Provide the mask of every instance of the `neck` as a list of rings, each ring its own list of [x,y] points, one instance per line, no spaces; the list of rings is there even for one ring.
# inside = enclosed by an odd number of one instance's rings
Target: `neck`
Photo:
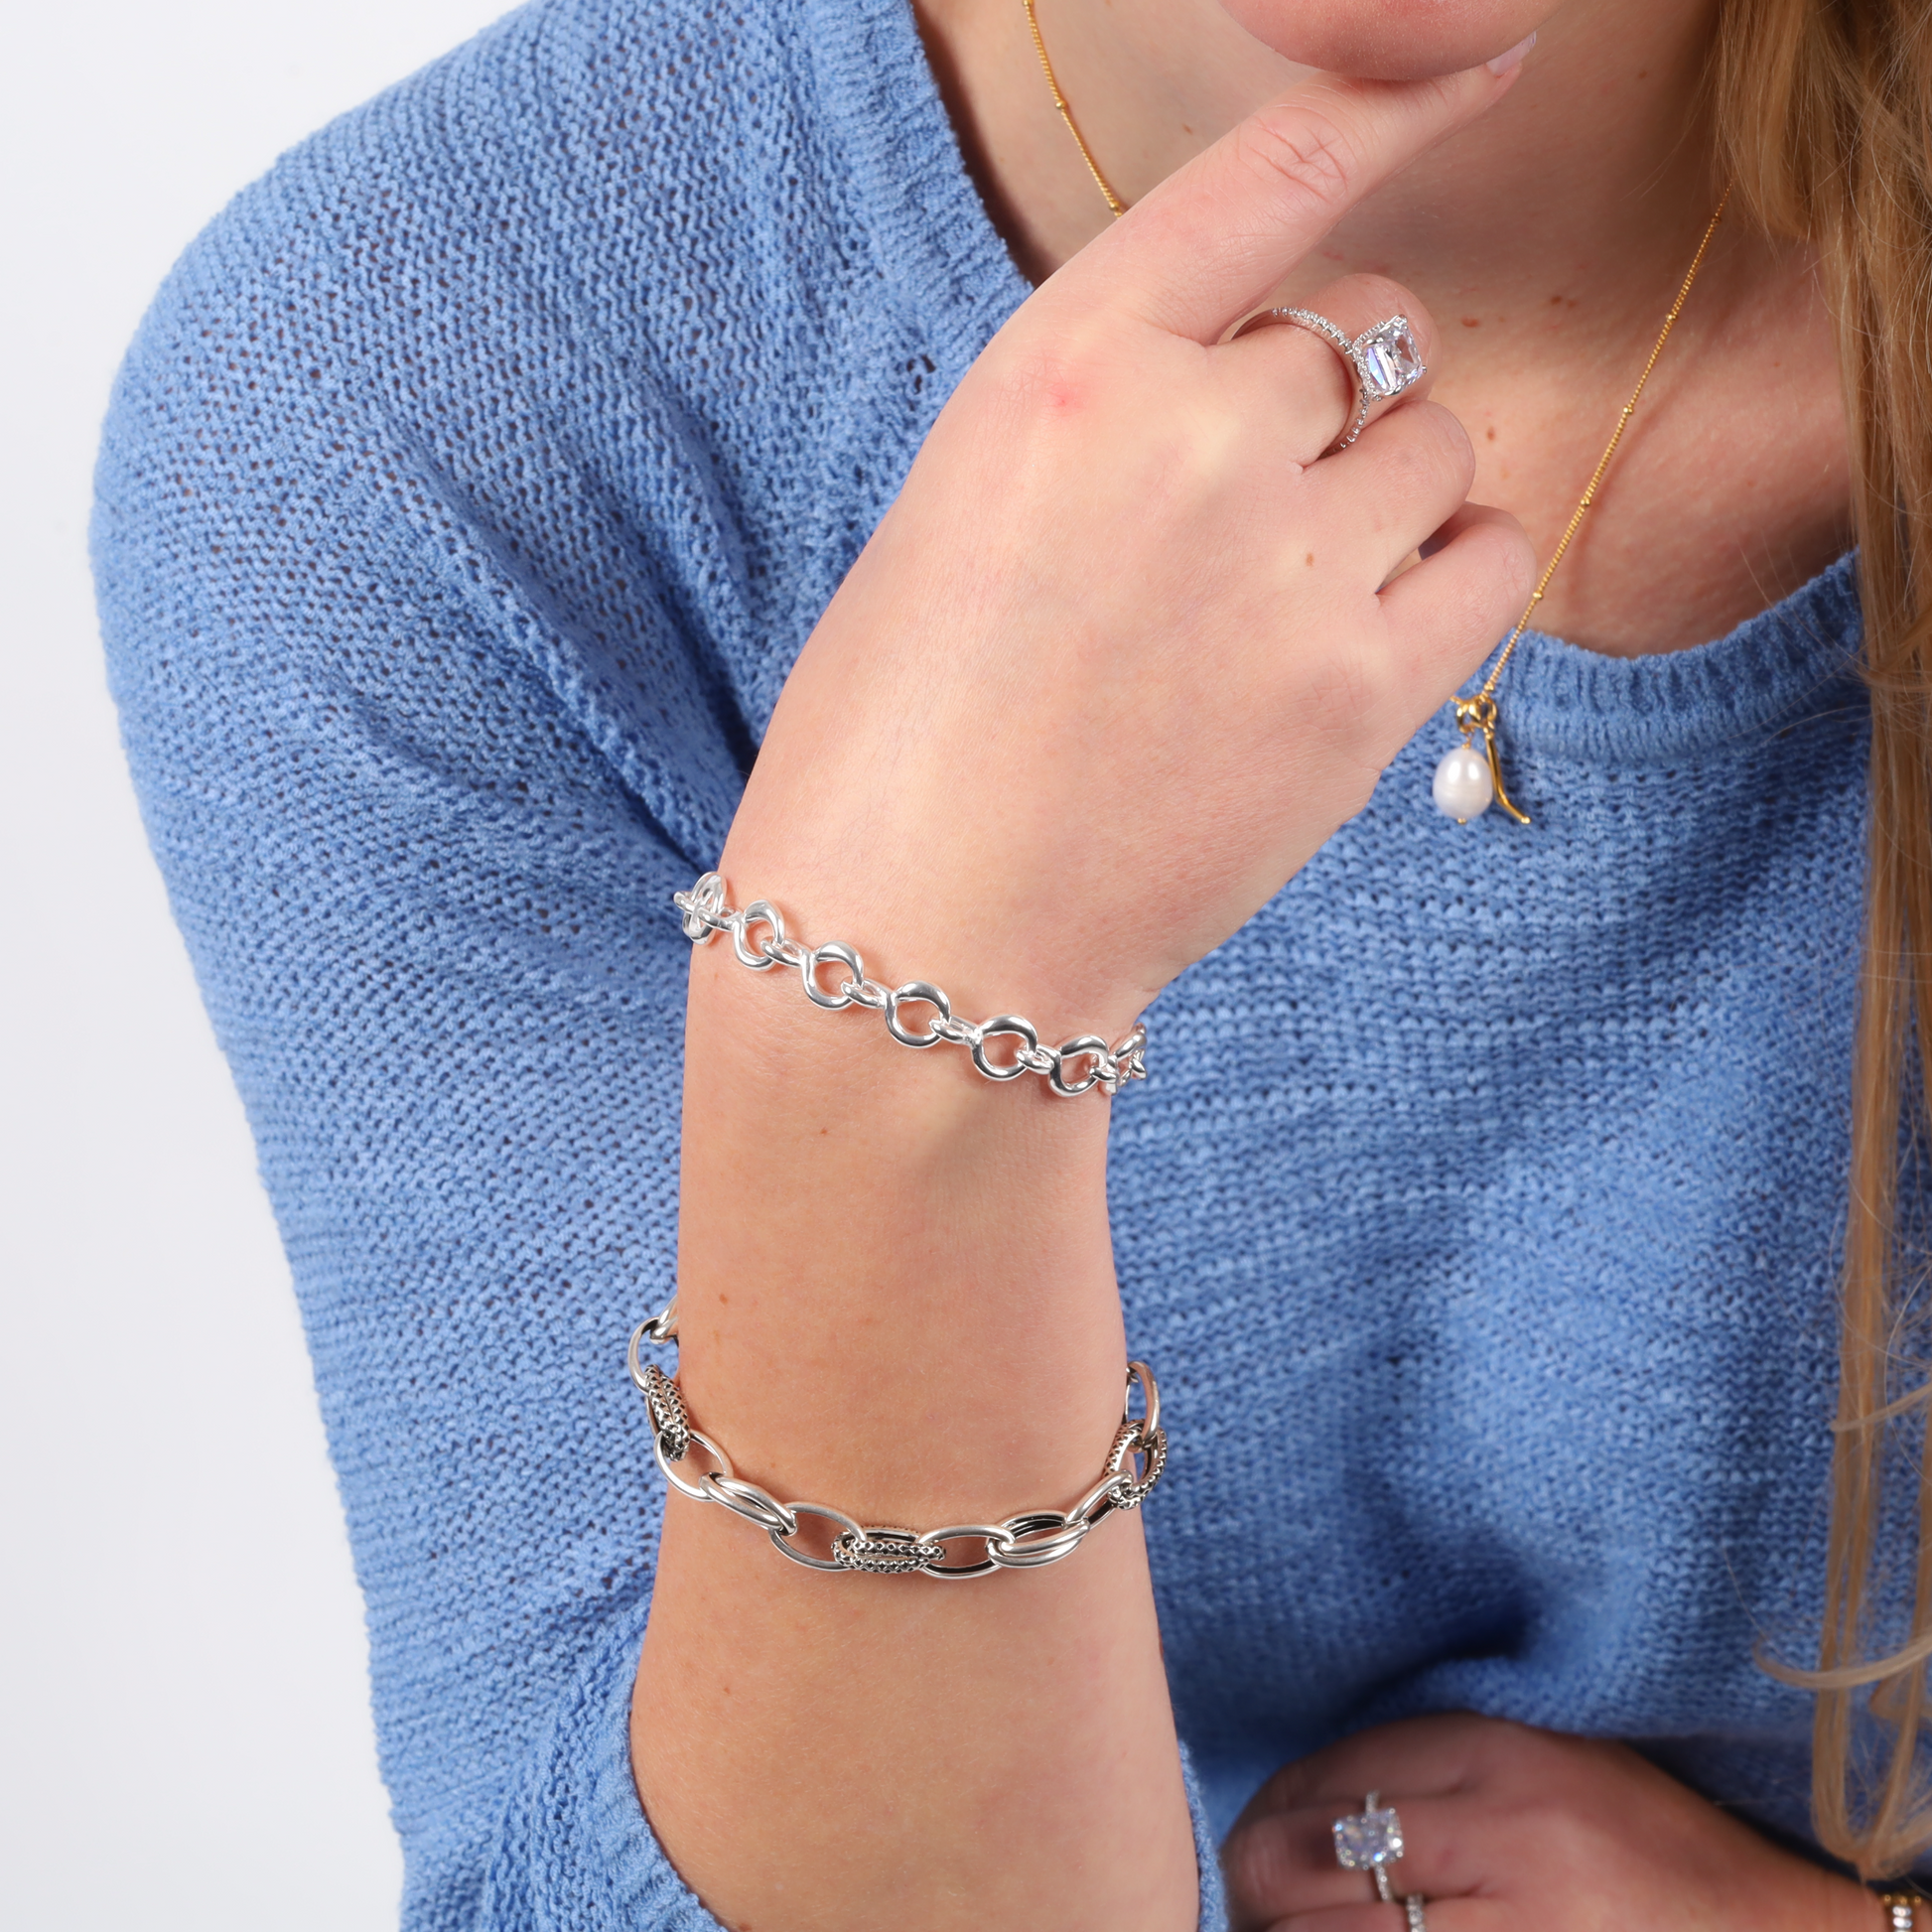
[[[1558,292],[1598,318],[1649,307],[1650,294],[1673,280],[1720,193],[1701,81],[1718,11],[1711,0],[1573,0],[1545,22],[1523,76],[1500,108],[1421,161],[1341,224],[1313,271],[1322,279],[1364,267],[1390,270],[1425,296],[1482,286],[1484,307],[1527,313]],[[1038,0],[1038,23],[1077,122],[1102,171],[1129,204],[1306,72],[1240,29],[1216,0]],[[1111,219],[1055,115],[1034,59],[1019,0],[927,0],[924,11],[954,28],[990,30],[1034,76],[1021,105],[1031,132],[986,130],[1024,168],[1024,186],[1010,191],[1017,253],[1036,275],[1058,265]]]
[[[1546,557],[1570,514],[1723,190],[1703,77],[1716,27],[1716,0],[1569,0],[1545,21],[1521,78],[1500,106],[1356,207],[1277,296],[1307,302],[1329,280],[1369,269],[1395,278],[1430,310],[1442,335],[1434,394],[1463,420],[1478,448],[1477,498],[1515,510]],[[1727,217],[1605,487],[1607,504],[1565,561],[1538,621],[1579,641],[1625,653],[1674,648],[1718,634],[1830,562],[1846,545],[1844,431],[1831,333],[1804,250],[1772,241]],[[1129,205],[1305,72],[1239,28],[1216,0],[1037,0],[1037,21],[1065,96],[1096,163]],[[936,71],[988,206],[1023,268],[1039,280],[1113,219],[1053,107],[1018,0],[918,0]],[[1741,472],[1756,494],[1742,504],[1724,479]],[[1673,601],[1633,594],[1666,573]]]

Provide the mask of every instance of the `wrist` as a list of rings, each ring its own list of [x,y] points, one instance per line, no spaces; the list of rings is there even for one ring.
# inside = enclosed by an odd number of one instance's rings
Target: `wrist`
[[[942,987],[958,1015],[978,1021],[1006,1013],[1024,1016],[1048,1045],[1082,1034],[1117,1039],[1133,1026],[1172,974],[1138,944],[1139,914],[1131,927],[1119,894],[1083,894],[1081,887],[1105,876],[1102,834],[1076,802],[1050,815],[1055,836],[1044,844],[1030,828],[1041,816],[1035,805],[1022,826],[1005,824],[984,808],[967,815],[943,798],[900,798],[889,824],[870,791],[855,803],[842,789],[805,807],[798,784],[785,783],[761,762],[718,864],[736,905],[762,898],[779,908],[790,936],[812,944],[840,941],[861,952],[867,974],[889,988],[918,980]]]

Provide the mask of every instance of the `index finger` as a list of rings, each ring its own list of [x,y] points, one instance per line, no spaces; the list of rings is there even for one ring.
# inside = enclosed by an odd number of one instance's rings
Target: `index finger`
[[[1261,303],[1351,207],[1441,138],[1477,117],[1509,89],[1528,43],[1495,61],[1451,75],[1396,82],[1318,75],[1264,106],[1154,191],[1053,278],[1054,297],[1093,304],[1207,345],[1216,342],[1229,324]]]

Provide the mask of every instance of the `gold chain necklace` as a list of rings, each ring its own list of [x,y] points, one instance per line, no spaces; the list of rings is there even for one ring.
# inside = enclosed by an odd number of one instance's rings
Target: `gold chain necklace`
[[[1499,715],[1493,694],[1529,622],[1594,499],[1646,385],[1688,298],[1731,195],[1732,185],[1726,185],[1637,380],[1581,498],[1527,606],[1476,695],[1451,700],[1462,742],[1438,764],[1433,790],[1438,807],[1461,823],[1484,813],[1493,801],[1521,825],[1533,822],[1507,795],[1495,740]],[[1022,0],[1035,51],[1054,105],[1114,217],[1118,218],[1128,207],[1110,185],[1081,134],[1054,71],[1036,19],[1036,0]],[[1476,755],[1472,743],[1480,734],[1484,753]]]
[[[1511,800],[1504,786],[1496,745],[1497,709],[1493,693],[1522,635],[1594,499],[1640,398],[1690,293],[1732,192],[1726,185],[1638,378],[1584,492],[1529,601],[1477,694],[1451,700],[1462,742],[1439,763],[1433,788],[1437,806],[1462,824],[1486,811],[1492,799],[1520,824],[1531,824],[1530,817]],[[1473,750],[1473,739],[1480,734],[1485,748],[1479,759]]]
[[[1071,110],[1059,85],[1036,19],[1036,0],[1023,0],[1034,45],[1055,108],[1072,138],[1092,178],[1105,199],[1111,213],[1117,218],[1127,211],[1127,205],[1117,195],[1098,166],[1072,115]]]

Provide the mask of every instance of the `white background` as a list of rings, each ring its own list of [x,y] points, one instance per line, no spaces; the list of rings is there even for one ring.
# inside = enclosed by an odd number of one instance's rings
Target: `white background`
[[[83,550],[93,445],[113,369],[141,312],[175,256],[225,200],[306,132],[464,39],[504,9],[503,0],[47,0],[9,10],[0,103],[0,1464],[6,1489],[0,1577],[0,1921],[12,1932],[361,1932],[393,1925],[401,1873],[374,1760],[361,1616],[289,1282],[237,1102],[208,1031],[137,820],[104,682]]]

